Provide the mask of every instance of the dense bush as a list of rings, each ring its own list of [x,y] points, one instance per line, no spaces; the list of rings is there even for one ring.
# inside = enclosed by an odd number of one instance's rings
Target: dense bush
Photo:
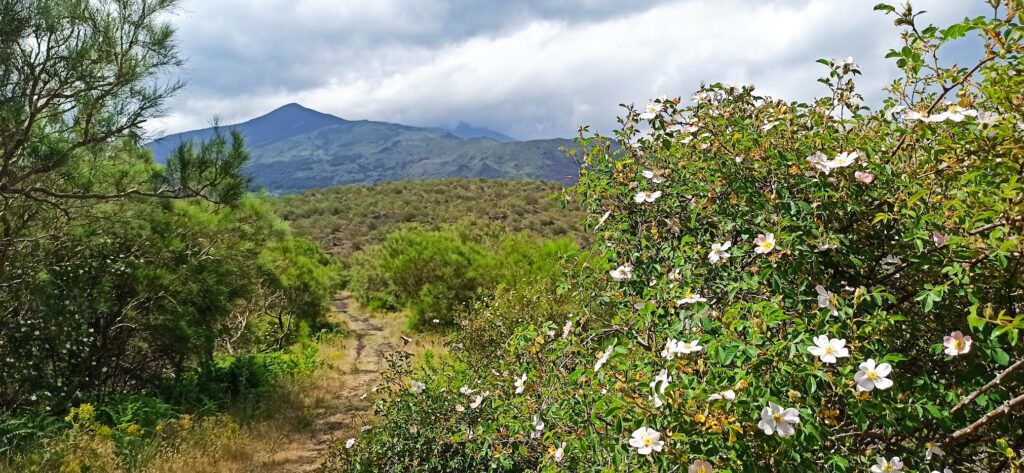
[[[0,302],[11,311],[0,333],[0,365],[5,373],[0,404],[14,410],[34,405],[61,406],[86,396],[128,392],[149,387],[212,362],[218,340],[229,340],[260,325],[257,319],[285,317],[320,319],[336,279],[325,253],[292,237],[256,199],[245,199],[235,207],[219,209],[205,203],[115,203],[94,207],[68,226],[59,246],[48,240],[23,250],[6,265],[9,281],[0,293]],[[274,333],[272,340],[295,335],[297,322]],[[234,349],[259,349],[277,344],[255,343],[240,346],[236,341]]]
[[[520,284],[535,279],[554,280],[560,276],[559,260],[575,251],[575,245],[567,239],[546,241],[526,233],[511,235],[496,227],[463,225],[434,231],[418,226],[408,226],[388,235],[382,244],[370,247],[352,256],[348,287],[359,302],[373,309],[396,309],[404,306],[411,310],[411,326],[450,327],[457,314],[466,308],[483,293],[492,291],[501,284]]]
[[[905,45],[889,53],[904,74],[890,86],[880,111],[864,106],[852,79],[861,72],[853,60],[825,61],[828,95],[811,103],[787,102],[756,95],[752,86],[703,86],[689,102],[663,97],[639,111],[628,108],[617,136],[622,152],[594,137],[582,136],[585,167],[578,189],[599,240],[560,288],[581,306],[551,321],[531,321],[516,329],[500,356],[476,360],[471,351],[454,353],[451,366],[427,367],[391,381],[391,394],[378,404],[384,423],[334,454],[332,469],[344,471],[523,471],[838,471],[843,472],[1020,471],[1024,452],[1024,349],[1020,345],[1023,200],[1021,189],[1024,28],[1015,2],[1007,2],[990,18],[969,19],[945,28],[919,25],[917,12],[880,5],[904,30]],[[949,68],[939,61],[944,44],[976,32],[985,46],[977,63]],[[429,445],[424,457],[410,453]]]

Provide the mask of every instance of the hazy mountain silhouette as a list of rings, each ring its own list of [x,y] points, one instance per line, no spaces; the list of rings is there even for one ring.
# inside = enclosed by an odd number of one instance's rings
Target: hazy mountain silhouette
[[[476,127],[464,122],[459,122],[455,127],[445,128],[436,128],[439,130],[446,131],[460,138],[466,139],[481,138],[488,138],[500,142],[513,142],[518,140],[502,133],[483,127]]]

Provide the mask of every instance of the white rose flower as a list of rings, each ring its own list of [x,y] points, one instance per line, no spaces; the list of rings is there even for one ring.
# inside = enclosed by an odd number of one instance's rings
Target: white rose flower
[[[525,387],[525,383],[527,379],[527,375],[525,373],[514,382],[515,390],[515,394],[520,394],[524,391]]]
[[[531,438],[539,438],[541,433],[545,427],[545,423],[541,418],[539,413],[533,416],[533,420],[534,430],[531,434]]]
[[[977,119],[977,123],[987,126],[991,126],[995,124],[1001,117],[998,113],[992,112],[982,111],[984,112],[978,112]]]
[[[664,403],[660,396],[664,396],[664,392],[671,380],[666,369],[662,369],[661,371],[650,384],[652,390],[652,394],[651,398],[655,408],[660,408]]]
[[[775,238],[773,233],[768,233],[766,234],[759,234],[757,238],[754,240],[755,248],[755,253],[760,254],[767,254],[775,248]]]
[[[871,391],[875,389],[884,390],[891,388],[894,382],[887,378],[891,371],[891,366],[887,363],[883,363],[876,366],[875,360],[870,359],[859,365],[859,369],[854,376],[859,391]]]
[[[649,120],[654,118],[657,114],[661,112],[663,108],[661,104],[651,102],[647,104],[644,112],[639,115],[639,118],[643,120]]]
[[[837,358],[844,358],[849,356],[849,350],[845,347],[846,341],[843,339],[831,339],[826,335],[819,335],[813,339],[815,346],[808,347],[808,352],[817,357],[824,363],[833,364],[837,362]]]
[[[733,401],[736,397],[736,393],[731,389],[717,393],[708,396],[708,401],[715,401],[724,399],[728,401]]]
[[[634,195],[633,201],[637,203],[652,203],[656,200],[662,195],[661,191],[641,191]]]
[[[665,178],[649,170],[644,170],[642,173],[643,176],[655,184],[659,184],[664,182]]]
[[[618,281],[627,281],[633,279],[633,274],[634,268],[632,264],[626,263],[609,272],[609,274],[613,280]]]
[[[713,244],[708,256],[709,262],[715,264],[721,261],[730,257],[732,255],[727,251],[731,246],[731,241],[727,241],[720,244]]]
[[[892,457],[889,461],[882,457],[877,457],[877,463],[871,467],[870,471],[873,473],[895,473],[903,471],[903,463],[899,457]]]
[[[827,175],[830,173],[833,168],[829,164],[829,160],[825,154],[818,150],[814,155],[808,156],[805,160],[813,167],[818,171]]]
[[[932,442],[926,442],[925,446],[926,448],[925,455],[925,459],[929,461],[935,456],[944,456],[945,454],[944,450],[939,447],[936,443]]]
[[[694,353],[698,352],[702,350],[702,346],[700,345],[698,340],[695,340],[691,342],[680,342],[677,346],[679,353],[687,354]]]
[[[944,339],[943,344],[945,348],[944,353],[950,356],[957,356],[970,352],[972,341],[971,336],[964,336],[961,331],[954,331],[949,336],[945,336]]]
[[[564,456],[564,450],[567,444],[566,442],[561,442],[560,446],[555,450],[553,458],[555,463],[560,463]]]
[[[698,459],[691,463],[688,468],[688,473],[713,473],[713,468],[712,464],[702,459]]]
[[[794,425],[800,422],[798,409],[792,408],[788,408],[784,409],[779,405],[770,402],[768,406],[764,407],[761,413],[761,419],[757,426],[762,429],[766,435],[771,435],[776,434],[781,437],[792,436],[795,432]]]
[[[818,294],[817,301],[819,308],[831,309],[832,315],[838,315],[836,300],[835,296],[821,285],[817,285],[815,289]]]
[[[660,440],[660,433],[652,429],[645,427],[641,427],[633,432],[629,441],[629,445],[637,450],[637,453],[641,455],[649,455],[653,452],[661,452],[664,446],[664,441]]]
[[[697,303],[702,302],[706,302],[707,299],[696,293],[691,292],[687,291],[683,298],[676,301],[678,305],[685,305]]]
[[[836,155],[834,159],[827,161],[827,165],[832,169],[836,169],[849,166],[855,163],[857,158],[860,154],[857,152],[843,152]]]

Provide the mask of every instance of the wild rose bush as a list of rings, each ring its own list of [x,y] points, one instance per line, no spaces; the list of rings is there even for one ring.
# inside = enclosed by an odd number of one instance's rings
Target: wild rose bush
[[[384,423],[335,452],[334,467],[351,471],[469,470],[620,471],[835,471],[910,472],[1021,471],[1024,442],[1024,367],[1021,258],[1022,196],[1022,34],[1020,11],[1010,2],[994,6],[994,14],[942,28],[921,25],[910,7],[876,6],[904,30],[905,45],[889,53],[903,72],[877,111],[865,106],[852,80],[861,73],[853,60],[825,60],[827,95],[810,103],[786,102],[757,95],[753,86],[704,85],[691,99],[661,98],[639,111],[628,107],[614,147],[598,136],[582,136],[584,170],[577,191],[592,217],[586,225],[598,235],[595,250],[580,260],[559,290],[585,301],[559,319],[527,324],[516,330],[500,358],[474,356],[474,348],[456,352],[449,366],[429,366],[412,373],[414,390],[400,377],[390,378],[389,393],[378,405]],[[976,64],[944,67],[943,45],[971,34],[984,44]]]

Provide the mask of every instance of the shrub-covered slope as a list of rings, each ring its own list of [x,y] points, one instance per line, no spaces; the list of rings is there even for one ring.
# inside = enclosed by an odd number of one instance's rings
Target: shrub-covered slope
[[[408,181],[370,185],[343,186],[276,198],[272,202],[279,215],[298,231],[318,241],[334,255],[344,257],[368,245],[383,242],[386,236],[405,224],[414,223],[436,229],[448,224],[465,222],[478,229],[493,225],[514,233],[528,231],[540,237],[570,237],[581,243],[585,243],[580,224],[585,216],[577,204],[569,201],[564,208],[558,198],[564,188],[559,184],[531,181],[511,181],[476,179],[445,179],[433,181]]]

